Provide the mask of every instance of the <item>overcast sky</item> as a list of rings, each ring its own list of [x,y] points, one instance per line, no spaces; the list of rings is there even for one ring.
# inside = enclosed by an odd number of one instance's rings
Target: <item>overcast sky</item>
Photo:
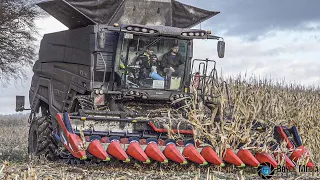
[[[216,52],[216,42],[206,40],[196,41],[194,49],[194,58],[204,58],[217,59],[218,67],[218,71],[222,70],[225,75],[236,75],[247,72],[248,75],[253,75],[275,79],[275,80],[284,79],[288,82],[294,82],[298,84],[320,86],[320,15],[318,7],[320,7],[320,1],[316,0],[283,0],[279,1],[275,0],[203,0],[199,1],[189,0],[179,0],[181,2],[209,10],[216,11],[220,11],[220,14],[201,24],[202,29],[212,30],[213,34],[224,37],[226,44],[226,54],[224,59],[218,59]],[[0,102],[1,107],[0,112],[5,114],[14,113],[15,105],[15,95],[25,95],[28,102],[28,92],[32,73],[30,72],[27,81],[17,83],[1,89]],[[37,24],[40,29],[40,35],[67,29],[66,27],[52,17],[48,17],[37,21]]]

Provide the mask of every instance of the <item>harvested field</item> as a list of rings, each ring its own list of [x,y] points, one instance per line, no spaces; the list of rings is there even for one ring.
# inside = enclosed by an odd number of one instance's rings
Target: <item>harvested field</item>
[[[191,113],[189,120],[196,128],[196,137],[207,137],[219,148],[220,152],[227,146],[236,147],[239,142],[244,143],[245,147],[252,148],[251,140],[255,138],[257,144],[266,144],[273,140],[272,134],[273,126],[278,124],[289,126],[296,125],[298,129],[304,144],[311,150],[312,159],[318,166],[320,158],[320,133],[319,129],[320,111],[320,89],[302,87],[290,85],[284,87],[283,83],[275,83],[265,80],[259,81],[255,79],[245,82],[240,78],[227,80],[228,90],[222,86],[212,86],[211,93],[218,94],[215,101],[220,102],[221,112],[220,117],[226,121],[211,121],[206,119],[204,124],[203,116],[200,116],[202,110],[197,109],[192,106],[188,107]],[[189,167],[184,170],[178,167],[170,168],[157,166],[149,167],[139,164],[135,164],[129,167],[125,167],[121,165],[67,165],[56,162],[48,162],[42,159],[30,162],[28,160],[27,151],[28,129],[27,116],[0,116],[0,179],[259,179],[254,170],[250,167],[240,170],[230,167],[222,169],[213,166],[200,168],[193,166]],[[317,174],[305,173],[289,174],[282,179],[294,179],[298,177],[301,179],[318,179]],[[266,126],[265,132],[257,133],[248,128],[258,121]],[[233,107],[229,109],[227,94],[230,94],[230,103]],[[269,151],[266,147],[255,149],[252,150],[256,151],[260,151],[264,150]],[[220,80],[220,84],[225,80]]]

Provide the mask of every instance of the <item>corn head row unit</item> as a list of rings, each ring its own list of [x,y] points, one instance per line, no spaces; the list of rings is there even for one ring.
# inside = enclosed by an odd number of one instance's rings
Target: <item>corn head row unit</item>
[[[215,67],[215,61],[207,59],[193,59],[193,39],[200,39],[218,40],[217,51],[219,58],[224,58],[225,43],[221,37],[211,35],[210,31],[190,28],[219,13],[201,9],[170,0],[156,0],[150,1],[138,0],[105,0],[95,1],[52,0],[39,3],[38,5],[69,28],[68,30],[44,35],[39,52],[39,58],[32,69],[34,73],[29,94],[29,101],[31,106],[29,140],[29,153],[37,156],[44,155],[50,159],[68,158],[70,162],[79,162],[93,160],[103,161],[118,160],[126,163],[133,160],[148,164],[152,161],[163,163],[171,162],[181,164],[195,163],[201,165],[211,164],[223,167],[226,163],[241,167],[247,166],[258,167],[262,164],[267,164],[276,167],[278,163],[274,158],[275,154],[259,153],[240,148],[236,149],[226,148],[222,157],[217,154],[215,149],[208,140],[193,141],[193,126],[181,123],[176,124],[169,128],[164,126],[161,120],[167,115],[161,110],[166,109],[176,109],[184,104],[175,103],[178,98],[196,98],[206,105],[213,103],[211,95],[205,96],[205,84],[214,82],[217,78],[217,73]],[[302,144],[298,133],[295,127],[289,128],[278,126],[274,130],[279,143],[285,140],[292,151],[288,154],[283,154],[288,168],[293,168],[297,160],[308,152]],[[169,64],[161,63],[171,53],[167,54],[175,45],[179,47],[180,58],[183,62],[172,68],[164,66]],[[141,64],[140,56],[153,58],[157,56],[150,71]],[[24,111],[24,96],[17,96],[17,111]],[[184,139],[173,139],[168,136],[168,128],[173,133],[179,133]],[[146,55],[146,50],[154,50],[152,55]],[[309,160],[308,167],[313,167],[313,163]],[[197,97],[193,93],[192,89],[196,89]],[[181,114],[187,119],[188,114]]]

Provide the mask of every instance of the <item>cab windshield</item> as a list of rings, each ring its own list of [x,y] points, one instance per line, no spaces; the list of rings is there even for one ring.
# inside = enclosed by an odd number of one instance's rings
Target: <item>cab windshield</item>
[[[174,90],[181,90],[183,87],[183,79],[187,56],[188,40],[181,40],[170,38],[157,38],[128,34],[124,34],[124,39],[123,37],[120,65],[123,69],[122,76],[123,74],[122,80],[128,87],[133,88],[151,89]]]

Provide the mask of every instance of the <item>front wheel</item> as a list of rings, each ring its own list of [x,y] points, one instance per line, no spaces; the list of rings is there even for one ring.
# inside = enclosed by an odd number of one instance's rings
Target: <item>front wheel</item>
[[[48,116],[44,116],[37,118],[32,121],[29,131],[28,146],[28,154],[37,157],[43,156],[52,161],[56,159],[55,151],[58,147],[57,148],[56,142],[52,134],[52,125],[50,120]]]

